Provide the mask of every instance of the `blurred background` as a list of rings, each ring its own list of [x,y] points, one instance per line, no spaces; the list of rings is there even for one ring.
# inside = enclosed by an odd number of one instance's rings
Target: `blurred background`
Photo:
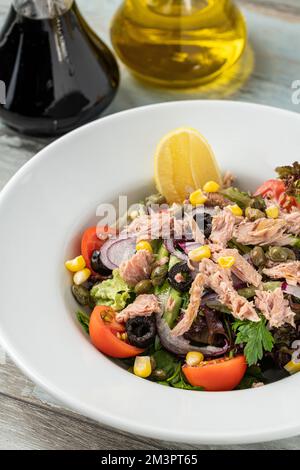
[[[117,58],[120,69],[120,81],[117,93],[110,105],[102,112],[103,116],[133,107],[173,100],[198,99],[225,99],[249,101],[275,106],[299,112],[300,106],[293,97],[300,73],[300,55],[298,46],[300,37],[300,5],[298,0],[238,0],[234,2],[240,9],[245,18],[248,32],[248,41],[244,52],[238,62],[212,81],[197,88],[183,89],[172,89],[155,87],[150,84],[136,80],[125,66]],[[20,166],[45,145],[50,142],[52,138],[27,137],[7,127],[0,120],[0,187],[2,187]],[[76,0],[83,17],[90,26],[111,49],[116,57],[116,53],[112,49],[110,30],[112,20],[119,7],[124,3],[120,0]],[[178,3],[197,6],[207,2],[207,0],[171,0],[134,0],[138,4],[165,5]],[[11,0],[0,0],[0,26],[3,25],[12,2]],[[22,4],[26,0],[14,0]],[[0,63],[0,79],[3,65]],[[118,37],[115,32],[115,45]],[[209,0],[214,4],[217,0]],[[30,82],[30,68],[28,72]],[[11,59],[13,54],[9,52]]]
[[[245,64],[233,72],[233,81],[229,87],[226,79],[224,85],[222,77],[212,87],[208,86],[196,91],[174,91],[160,90],[144,86],[134,80],[126,68],[121,64],[121,80],[120,89],[115,100],[105,113],[107,114],[137,106],[163,101],[183,99],[224,99],[222,98],[249,101],[300,111],[300,107],[292,103],[291,96],[291,83],[300,78],[300,54],[298,45],[300,38],[300,2],[296,0],[239,0],[234,2],[240,7],[246,19],[250,49],[246,50]],[[78,4],[92,26],[109,45],[110,43],[110,22],[117,8],[123,2],[119,0],[103,0],[99,2],[92,0],[78,0]]]

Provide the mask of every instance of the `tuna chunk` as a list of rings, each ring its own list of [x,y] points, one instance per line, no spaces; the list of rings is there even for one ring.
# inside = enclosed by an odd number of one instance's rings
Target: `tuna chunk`
[[[160,313],[161,311],[160,306],[158,300],[156,296],[152,294],[142,294],[137,297],[133,303],[129,305],[124,309],[116,314],[116,320],[119,322],[126,322],[129,318],[133,318],[139,316],[149,316],[155,313]]]
[[[223,257],[231,256],[235,258],[235,262],[231,269],[232,273],[242,281],[255,286],[255,287],[259,287],[262,281],[262,277],[256,270],[244,257],[240,255],[237,249],[224,249],[212,255],[215,262],[219,257]]]
[[[205,277],[203,274],[199,273],[196,277],[192,284],[190,291],[190,299],[189,304],[185,312],[183,318],[179,322],[173,329],[171,333],[173,337],[174,336],[180,336],[187,332],[191,328],[192,324],[198,313],[200,307],[202,295],[203,295]]]
[[[122,263],[119,268],[120,274],[124,281],[130,286],[135,286],[139,282],[150,277],[152,266],[154,259],[153,254],[146,250],[140,250],[130,259]]]
[[[244,221],[234,228],[234,237],[236,238],[237,242],[246,245],[271,245],[282,246],[289,245],[291,240],[289,235],[285,233],[288,224],[282,219],[272,219],[262,218],[252,222]]]
[[[224,296],[220,296],[220,300],[231,309],[234,317],[241,320],[249,320],[255,322],[261,321],[254,307],[253,302],[249,302],[248,300],[241,296],[234,290],[231,290],[228,295],[228,299],[225,291]]]
[[[275,327],[277,328],[287,323],[295,327],[294,320],[295,314],[289,306],[289,303],[287,299],[285,299],[281,288],[277,288],[274,292],[256,290],[255,306],[262,312],[265,317],[269,322],[270,327]]]
[[[288,284],[295,285],[300,284],[300,261],[293,261],[289,262],[281,263],[272,267],[268,269],[267,268],[263,270],[264,274],[273,279],[281,279],[285,278]]]
[[[223,176],[223,179],[222,186],[224,189],[228,188],[232,186],[235,180],[235,176],[230,172],[228,171],[227,170]]]
[[[237,220],[230,210],[226,209],[221,211],[213,217],[212,222],[212,231],[210,236],[210,240],[214,243],[226,246],[227,242],[232,239],[235,225]]]
[[[231,201],[226,198],[222,195],[218,193],[205,193],[207,199],[205,203],[205,206],[210,207],[218,207],[223,208],[231,204]]]
[[[199,243],[204,244],[205,240],[204,235],[191,215],[186,213],[183,218],[176,218],[170,211],[163,211],[165,212],[153,213],[150,215],[143,215],[135,219],[126,229],[127,233],[137,236],[137,241],[159,239],[159,238],[168,239],[172,238],[177,239],[193,239]]]
[[[193,237],[194,241],[203,245],[205,242],[205,238],[204,234],[200,229],[196,221],[193,217],[189,215],[185,215],[185,217],[184,219],[188,224],[192,234],[192,239]]]
[[[300,210],[295,210],[289,213],[283,213],[282,212],[281,217],[287,224],[287,232],[297,235],[299,235],[300,233]]]
[[[127,228],[128,233],[136,235],[138,241],[141,240],[147,240],[163,238],[170,238],[173,232],[174,222],[174,217],[167,212],[162,212],[154,213],[154,212],[149,215],[143,215],[136,218]]]
[[[238,294],[238,292],[234,289],[232,281],[230,277],[230,271],[219,267],[219,266],[209,259],[203,259],[199,266],[199,271],[205,275],[206,279],[206,286],[209,287],[217,293],[220,301],[222,303],[232,310],[233,316],[238,319],[243,320],[260,321],[259,317],[256,312],[253,303]]]

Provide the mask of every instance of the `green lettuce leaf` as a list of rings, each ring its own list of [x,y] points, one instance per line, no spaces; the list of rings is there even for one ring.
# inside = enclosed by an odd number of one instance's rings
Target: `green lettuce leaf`
[[[286,189],[287,194],[296,198],[299,203],[300,197],[300,163],[296,161],[292,165],[288,166],[283,166],[275,168],[278,174],[280,179],[284,182]]]
[[[90,317],[84,312],[80,310],[79,309],[76,313],[77,319],[81,325],[85,332],[89,334],[89,327]]]
[[[96,305],[104,305],[112,307],[114,310],[119,311],[125,308],[127,303],[131,296],[132,290],[121,277],[118,269],[113,271],[113,278],[106,280],[94,285],[92,289],[90,294],[92,299]]]
[[[239,384],[236,388],[236,389],[240,390],[252,388],[253,385],[259,382],[265,383],[264,382],[264,378],[262,373],[260,367],[256,365],[249,366],[243,378]]]

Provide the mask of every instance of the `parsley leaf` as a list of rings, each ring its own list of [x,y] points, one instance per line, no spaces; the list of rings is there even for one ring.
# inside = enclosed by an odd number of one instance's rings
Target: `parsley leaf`
[[[264,351],[272,351],[274,343],[274,339],[271,333],[267,328],[266,323],[266,319],[262,318],[259,322],[246,321],[242,321],[238,320],[234,322],[232,326],[234,330],[237,334],[235,342],[237,344],[245,343],[244,352],[248,365],[250,366],[257,363],[263,356]]]
[[[85,332],[89,334],[89,327],[90,317],[84,312],[79,310],[79,311],[76,312],[77,319],[81,325]]]

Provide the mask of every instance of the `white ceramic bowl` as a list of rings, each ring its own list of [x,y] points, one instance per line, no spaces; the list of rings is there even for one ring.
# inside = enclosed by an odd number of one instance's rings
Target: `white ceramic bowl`
[[[198,443],[216,444],[258,442],[294,435],[300,432],[300,415],[299,398],[300,374],[258,389],[220,393],[192,392],[164,387],[133,376],[113,363],[94,348],[75,319],[74,313],[77,307],[70,293],[70,278],[64,267],[64,260],[78,251],[79,236],[83,228],[96,221],[95,210],[98,202],[110,202],[120,194],[130,194],[132,201],[146,195],[153,176],[153,153],[158,140],[167,132],[179,126],[191,126],[201,131],[211,144],[222,168],[234,171],[243,187],[253,189],[265,179],[274,176],[274,167],[279,164],[290,163],[299,158],[300,115],[273,108],[244,103],[209,101],[186,101],[143,107],[110,116],[83,127],[58,140],[46,148],[21,169],[2,192],[0,202],[0,261],[1,308],[0,313],[0,339],[7,351],[26,374],[59,399],[83,414],[108,425],[130,432],[161,439]]]

